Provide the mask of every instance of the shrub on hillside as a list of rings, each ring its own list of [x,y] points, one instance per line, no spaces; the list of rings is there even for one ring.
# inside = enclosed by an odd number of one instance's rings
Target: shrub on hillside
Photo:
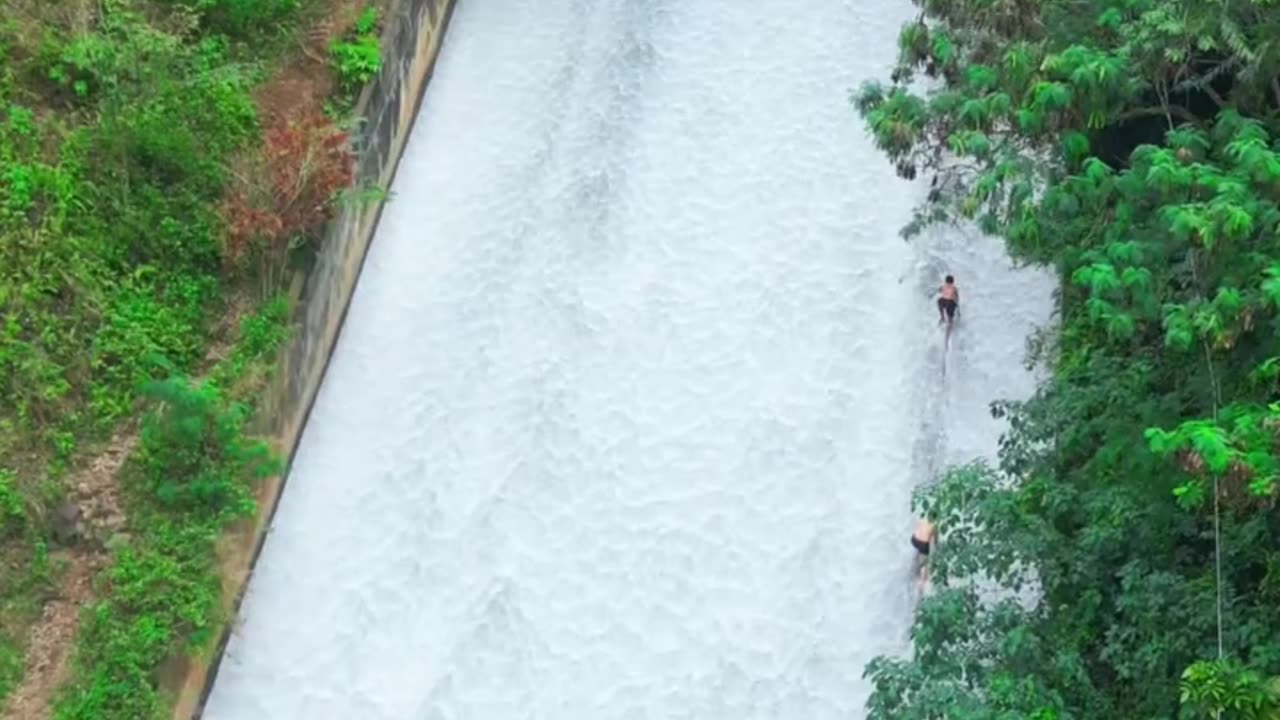
[[[363,86],[372,80],[382,67],[382,50],[379,38],[379,21],[377,8],[371,5],[361,14],[351,31],[333,42],[329,48],[333,66],[338,75],[339,83],[349,99],[353,99]]]
[[[301,6],[300,0],[169,0],[175,3],[190,8],[199,13],[203,25],[211,31],[235,37],[246,37],[270,28],[294,15]]]
[[[228,225],[225,258],[235,265],[251,258],[260,262],[259,270],[269,278],[282,269],[292,248],[311,237],[334,215],[336,196],[350,184],[353,176],[354,155],[348,146],[348,135],[325,118],[318,116],[270,129],[266,132],[262,152],[245,167],[223,208]]]
[[[242,515],[252,511],[253,502],[247,478],[261,478],[275,471],[275,466],[267,447],[261,443],[246,441],[241,432],[248,408],[226,403],[216,387],[210,384],[193,386],[180,376],[147,385],[146,393],[160,405],[143,420],[141,454],[146,495],[168,511],[216,518]]]

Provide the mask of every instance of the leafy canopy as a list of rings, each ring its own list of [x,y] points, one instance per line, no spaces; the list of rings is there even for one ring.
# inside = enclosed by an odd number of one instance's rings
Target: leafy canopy
[[[867,668],[877,687],[870,704],[872,718],[1156,718],[1183,717],[1270,718],[1280,711],[1280,594],[1280,524],[1276,511],[1280,364],[1280,145],[1280,7],[1268,1],[1120,0],[1015,2],[923,0],[919,18],[902,29],[900,61],[889,83],[868,83],[854,100],[879,145],[904,177],[930,176],[933,192],[904,231],[909,237],[931,222],[971,221],[1004,238],[1014,258],[1051,267],[1061,275],[1058,325],[1041,338],[1038,357],[1052,372],[1030,400],[993,407],[1010,421],[997,468],[971,466],[954,470],[918,501],[944,528],[934,577],[948,588],[921,603],[911,660],[879,658]],[[1221,583],[1215,566],[1217,537],[1221,545]],[[1217,614],[1222,605],[1221,660]]]

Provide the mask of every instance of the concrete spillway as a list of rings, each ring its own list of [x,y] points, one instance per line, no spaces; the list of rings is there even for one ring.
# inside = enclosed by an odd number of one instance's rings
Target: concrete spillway
[[[913,13],[907,0],[571,0],[544,3],[460,0],[331,365],[204,716],[215,720],[390,719],[860,718],[868,689],[860,673],[873,654],[904,651],[912,604],[909,491],[941,464],[993,452],[1000,428],[985,412],[989,400],[1026,395],[1032,382],[1019,366],[1024,336],[1048,315],[1050,279],[1010,269],[996,241],[944,231],[911,245],[896,236],[924,188],[898,181],[846,99],[863,79],[888,75],[899,25]],[[956,273],[965,307],[942,374],[942,340],[930,294],[946,271]]]

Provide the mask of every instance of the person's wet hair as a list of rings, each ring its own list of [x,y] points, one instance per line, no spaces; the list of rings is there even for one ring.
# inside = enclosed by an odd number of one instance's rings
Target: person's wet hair
[[[946,275],[945,278],[945,282],[949,284],[953,283],[955,278],[951,275]]]

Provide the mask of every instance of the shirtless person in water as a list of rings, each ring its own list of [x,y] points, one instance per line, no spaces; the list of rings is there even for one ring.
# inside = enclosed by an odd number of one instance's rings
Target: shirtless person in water
[[[940,317],[940,324],[948,320],[953,320],[958,307],[959,299],[958,287],[956,286],[952,275],[946,275],[944,283],[940,288],[937,301]]]
[[[928,519],[921,519],[917,521],[916,527],[911,537],[911,545],[916,549],[920,566],[919,578],[922,585],[928,581],[928,556],[936,538],[936,527]]]

